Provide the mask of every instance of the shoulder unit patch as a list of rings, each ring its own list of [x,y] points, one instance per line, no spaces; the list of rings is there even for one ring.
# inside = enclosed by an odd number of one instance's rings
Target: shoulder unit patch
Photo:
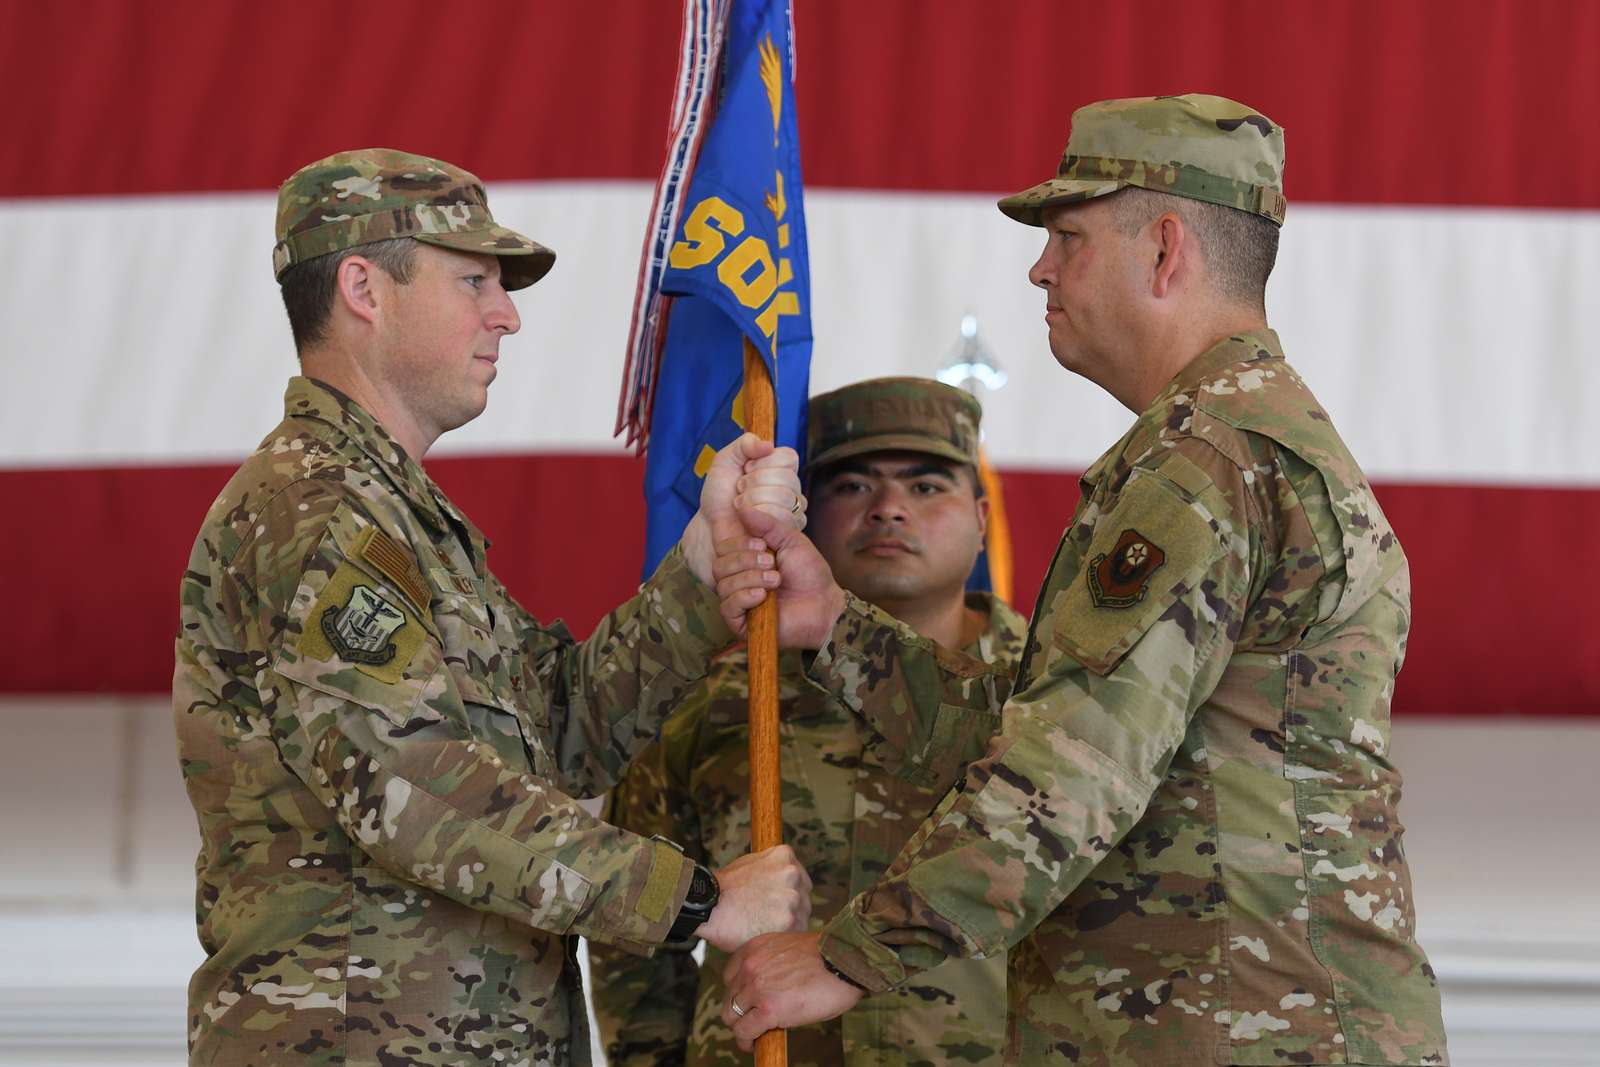
[[[1144,599],[1152,576],[1165,562],[1166,556],[1162,549],[1133,528],[1124,529],[1111,551],[1093,556],[1087,569],[1087,580],[1094,604],[1099,607],[1122,608],[1131,607]]]
[[[352,562],[345,561],[337,568],[302,621],[298,649],[301,656],[316,662],[341,662],[385,684],[397,684],[428,639],[427,630],[407,601]]]
[[[343,606],[330,606],[321,613],[319,624],[325,638],[340,657],[351,662],[379,666],[392,662],[399,648],[391,639],[395,632],[407,624],[406,614],[367,585],[355,585]]]

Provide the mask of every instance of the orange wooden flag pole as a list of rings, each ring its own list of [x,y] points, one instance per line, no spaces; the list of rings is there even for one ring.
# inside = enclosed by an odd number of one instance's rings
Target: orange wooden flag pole
[[[777,604],[771,594],[747,616],[749,692],[749,748],[752,851],[760,851],[782,844],[780,763],[778,739],[778,679]],[[776,406],[773,382],[766,365],[752,341],[744,339],[744,394],[747,428],[765,440],[775,439]],[[770,1030],[758,1039],[755,1051],[756,1067],[787,1067],[786,1034],[781,1030]]]

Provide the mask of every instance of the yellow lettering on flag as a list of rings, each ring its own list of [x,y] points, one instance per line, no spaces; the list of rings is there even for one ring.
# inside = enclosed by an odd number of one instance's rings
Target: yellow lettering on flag
[[[697,203],[684,223],[683,238],[674,244],[667,257],[672,268],[691,269],[715,263],[718,280],[744,308],[760,309],[754,322],[771,343],[775,358],[779,318],[802,313],[798,295],[783,288],[795,279],[791,259],[781,256],[775,262],[767,242],[752,233],[725,255],[729,239],[745,234],[744,214],[714,195]],[[782,58],[769,36],[760,44],[760,74],[768,96],[773,121],[774,145],[778,145],[782,110]],[[791,243],[790,226],[785,220],[788,208],[783,172],[777,170],[774,190],[765,196],[765,205],[776,220],[779,249],[787,249]],[[715,453],[709,445],[704,445],[695,465],[697,475],[703,477]],[[734,421],[743,427],[742,392],[735,402]]]
[[[689,269],[713,262],[726,248],[725,237],[737,237],[745,231],[743,213],[718,197],[708,197],[697,204],[684,224],[684,239],[675,243],[669,254],[670,266],[681,269]]]
[[[732,402],[730,413],[731,419],[741,430],[748,429],[745,408],[745,386],[741,385]],[[696,476],[701,478],[705,476],[717,452],[712,447],[703,444],[694,467]]]
[[[779,284],[779,277],[766,242],[752,235],[744,240],[717,267],[718,278],[744,307],[758,308],[766,304]],[[746,277],[752,267],[761,268],[753,277]]]
[[[765,336],[774,337],[780,315],[798,315],[801,309],[798,295],[791,291],[780,291],[769,305],[757,318],[757,324]]]

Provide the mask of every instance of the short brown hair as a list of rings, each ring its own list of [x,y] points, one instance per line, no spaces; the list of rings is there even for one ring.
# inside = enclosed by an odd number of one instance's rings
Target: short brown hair
[[[1127,187],[1109,196],[1109,203],[1119,228],[1129,236],[1160,215],[1170,211],[1178,215],[1195,238],[1219,294],[1234,303],[1265,311],[1265,286],[1275,264],[1281,229],[1269,219],[1235,208],[1135,187]]]
[[[408,236],[370,242],[313,258],[289,267],[282,276],[280,286],[297,352],[301,353],[324,339],[331,312],[339,266],[347,258],[358,255],[374,263],[399,284],[408,284],[412,278],[417,242]]]

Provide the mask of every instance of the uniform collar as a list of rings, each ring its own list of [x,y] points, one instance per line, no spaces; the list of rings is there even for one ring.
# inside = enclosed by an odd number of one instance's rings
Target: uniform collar
[[[1281,344],[1274,330],[1264,329],[1258,332],[1251,332],[1230,336],[1209,349],[1183,367],[1146,411],[1146,415],[1169,405],[1178,393],[1191,391],[1206,378],[1226,367],[1254,362],[1263,359],[1284,359]]]
[[[1281,344],[1274,330],[1265,329],[1231,336],[1217,343],[1184,366],[1139,416],[1129,430],[1084,473],[1081,483],[1084,491],[1120,474],[1119,464],[1137,460],[1164,431],[1179,429],[1174,423],[1188,417],[1193,403],[1183,403],[1185,397],[1191,398],[1205,379],[1228,367],[1251,363],[1263,359],[1284,359]]]
[[[480,560],[488,543],[476,526],[461,513],[415,459],[411,458],[374,417],[355,401],[327,383],[296,375],[289,382],[285,395],[285,417],[311,419],[328,426],[370,461],[405,499],[419,518],[438,534],[447,533],[454,523],[467,533]]]
[[[1025,634],[1026,625],[1021,616],[989,591],[968,591],[965,595],[965,606],[985,613],[988,621],[986,628],[974,643],[961,651],[987,662],[996,662],[997,654],[1006,649],[1020,650]]]

